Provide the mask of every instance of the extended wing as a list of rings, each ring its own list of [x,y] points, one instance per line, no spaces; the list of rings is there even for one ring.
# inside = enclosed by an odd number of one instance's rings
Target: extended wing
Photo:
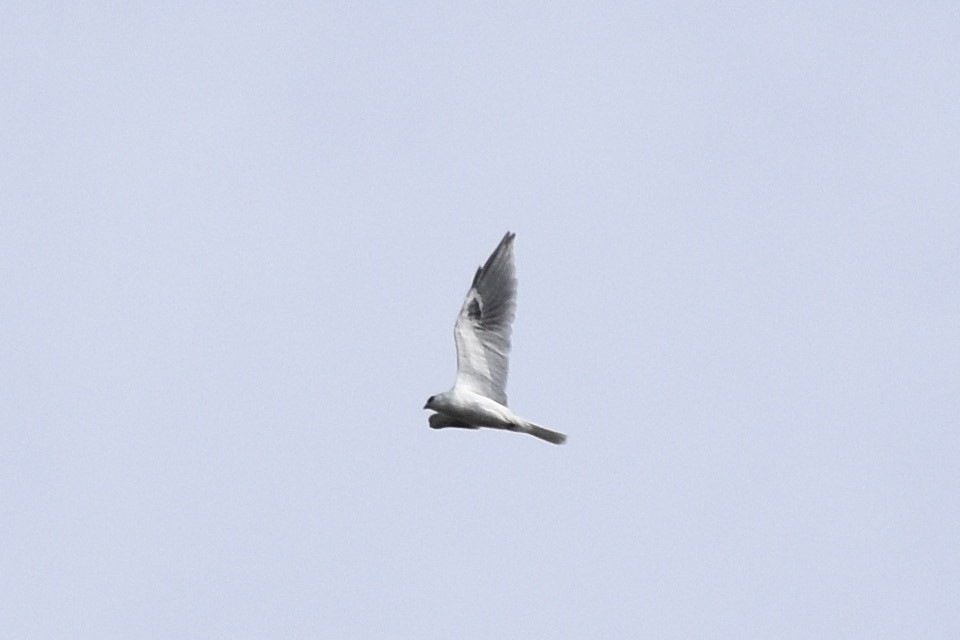
[[[507,232],[497,247],[483,266],[478,269],[456,323],[454,332],[457,349],[458,372],[455,387],[466,388],[506,405],[507,399],[505,390],[508,373],[512,326],[515,315],[517,282],[515,272],[513,249],[514,233]]]

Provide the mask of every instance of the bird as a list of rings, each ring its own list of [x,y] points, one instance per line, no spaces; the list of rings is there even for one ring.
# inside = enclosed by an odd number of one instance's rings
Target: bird
[[[529,434],[553,444],[563,444],[568,436],[521,418],[507,407],[506,383],[508,375],[512,325],[515,316],[517,283],[514,259],[514,233],[508,231],[485,263],[477,269],[455,324],[454,332],[457,354],[457,377],[452,389],[429,397],[423,408],[435,411],[427,419],[432,429],[453,428],[477,429],[484,427]]]

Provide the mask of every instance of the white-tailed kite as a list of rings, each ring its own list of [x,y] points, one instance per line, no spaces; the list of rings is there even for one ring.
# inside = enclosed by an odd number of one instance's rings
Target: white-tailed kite
[[[515,316],[517,284],[513,252],[514,233],[507,232],[485,264],[478,268],[454,329],[457,352],[457,378],[452,390],[429,397],[424,407],[438,412],[429,416],[429,427],[436,429],[450,427],[474,429],[486,427],[526,433],[555,444],[564,444],[566,436],[530,422],[516,415],[507,407],[506,384],[508,372],[512,325]]]

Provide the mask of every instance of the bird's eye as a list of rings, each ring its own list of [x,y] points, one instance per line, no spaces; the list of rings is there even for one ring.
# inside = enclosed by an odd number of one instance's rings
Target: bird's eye
[[[435,396],[430,396],[428,399],[427,403],[428,405],[434,402]]]

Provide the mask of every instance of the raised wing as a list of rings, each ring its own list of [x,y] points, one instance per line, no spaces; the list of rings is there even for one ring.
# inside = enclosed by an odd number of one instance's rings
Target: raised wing
[[[513,249],[514,233],[507,232],[497,247],[483,266],[478,269],[455,326],[458,368],[455,387],[466,388],[506,405],[507,399],[505,390],[508,374],[512,326],[515,315],[517,282],[515,272]]]

